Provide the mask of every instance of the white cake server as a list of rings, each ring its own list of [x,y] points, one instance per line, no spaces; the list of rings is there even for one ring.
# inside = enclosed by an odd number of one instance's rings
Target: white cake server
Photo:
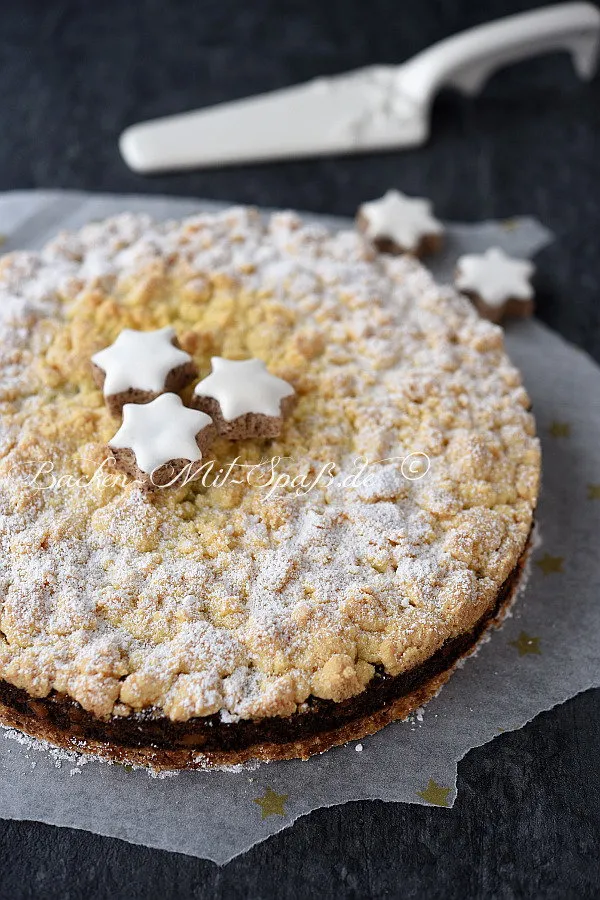
[[[432,99],[441,86],[453,86],[469,96],[478,93],[495,69],[544,52],[564,49],[571,53],[577,74],[584,80],[594,76],[600,40],[600,10],[587,2],[562,4],[502,19],[443,40],[400,66],[374,66],[245,99],[134,125],[121,134],[120,148],[125,161],[133,170],[144,173],[168,170],[409,147],[423,143],[429,136],[429,116]]]

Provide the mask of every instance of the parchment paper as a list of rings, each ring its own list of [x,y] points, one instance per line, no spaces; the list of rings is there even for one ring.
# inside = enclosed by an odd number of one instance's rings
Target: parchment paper
[[[392,724],[378,734],[309,760],[264,764],[252,770],[180,773],[168,778],[153,778],[146,772],[61,753],[5,729],[0,732],[0,816],[80,828],[150,846],[199,856],[223,863],[316,808],[367,798],[451,806],[456,795],[457,763],[469,749],[489,741],[501,731],[518,729],[535,715],[600,682],[600,563],[597,544],[600,530],[600,369],[583,353],[537,322],[531,319],[507,327],[509,354],[520,368],[533,402],[544,453],[544,482],[538,515],[543,543],[535,551],[528,585],[506,624],[456,674],[426,710],[408,722]],[[123,210],[147,211],[157,218],[176,217],[211,207],[203,201],[45,192],[0,194],[0,232],[6,239],[1,251],[39,247],[61,227],[72,228]],[[431,267],[438,278],[448,278],[458,253],[481,250],[493,243],[521,256],[534,255],[552,236],[534,221],[523,219],[504,223],[449,226],[448,250]],[[349,223],[319,218],[335,228]]]

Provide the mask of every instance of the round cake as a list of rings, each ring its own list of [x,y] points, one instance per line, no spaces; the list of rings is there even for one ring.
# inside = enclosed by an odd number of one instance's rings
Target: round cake
[[[305,757],[374,731],[417,708],[432,697],[511,599],[526,555],[539,486],[540,452],[528,397],[504,350],[502,330],[480,318],[468,300],[437,284],[415,258],[376,255],[362,236],[352,231],[333,233],[285,212],[262,218],[255,210],[235,209],[162,224],[130,213],[62,235],[39,253],[13,253],[0,259],[0,722],[60,746],[155,768],[207,767],[261,759]],[[202,460],[201,473],[153,491],[116,467],[108,445],[120,424],[95,380],[92,362],[127,329],[174,334],[172,352],[190,355],[199,379],[209,376],[212,359],[263,361],[269,373],[292,387],[295,401],[281,422],[278,435],[234,440],[219,433]],[[194,382],[179,390],[178,408],[193,407]]]

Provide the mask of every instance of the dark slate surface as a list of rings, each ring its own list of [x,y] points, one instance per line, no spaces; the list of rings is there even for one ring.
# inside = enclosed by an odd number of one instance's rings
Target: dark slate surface
[[[441,216],[474,220],[530,212],[554,230],[558,242],[539,258],[539,316],[600,360],[600,258],[598,240],[600,217],[600,82],[579,84],[566,57],[539,59],[495,76],[476,101],[445,94],[435,103],[433,139],[427,147],[403,153],[143,178],[129,172],[119,158],[115,140],[124,126],[142,118],[178,111],[376,62],[399,62],[434,41],[466,27],[538,4],[511,0],[327,0],[200,0],[137,0],[7,1],[0,11],[0,190],[38,187],[178,194],[344,214],[391,186],[432,197]],[[469,754],[459,768],[459,798],[453,811],[372,802],[319,811],[225,867],[78,832],[30,823],[0,822],[0,897],[203,897],[593,897],[599,895],[600,773],[600,694],[594,690]]]

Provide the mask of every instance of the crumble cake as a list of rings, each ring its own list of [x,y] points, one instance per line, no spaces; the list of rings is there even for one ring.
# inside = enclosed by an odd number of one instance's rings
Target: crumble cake
[[[14,253],[0,259],[0,722],[65,747],[159,768],[196,767],[258,759],[307,757],[344,741],[365,736],[429,700],[510,600],[526,555],[538,491],[540,452],[526,391],[504,351],[501,328],[481,319],[468,300],[435,283],[423,267],[410,256],[375,256],[365,239],[352,231],[334,234],[285,212],[264,220],[253,210],[237,209],[158,225],[143,215],[124,215],[60,236],[40,253]],[[258,359],[294,389],[296,401],[276,438],[232,442],[221,434],[211,446],[205,476],[152,492],[107,465],[116,424],[93,377],[91,358],[127,329],[149,331],[170,327],[202,378],[209,376],[211,358]],[[192,384],[181,392],[185,405],[193,406]]]

